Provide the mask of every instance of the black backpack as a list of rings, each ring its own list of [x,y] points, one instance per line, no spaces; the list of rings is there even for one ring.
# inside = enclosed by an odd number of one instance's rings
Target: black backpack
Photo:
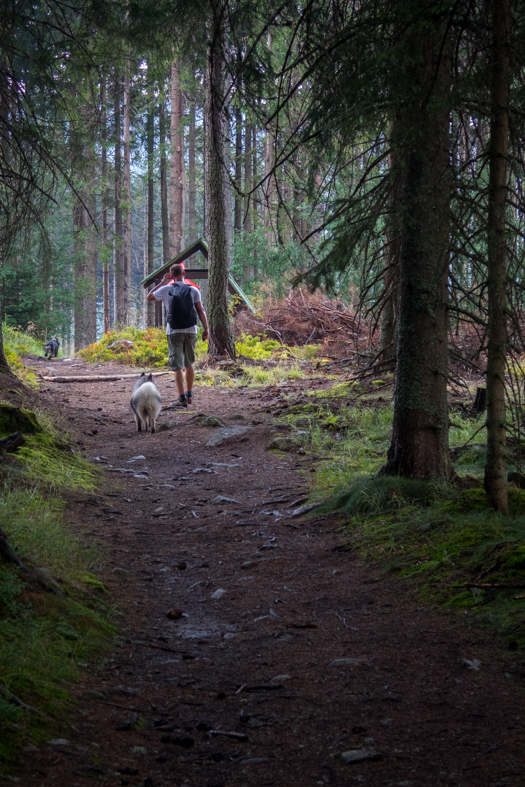
[[[172,330],[186,329],[197,325],[197,313],[194,304],[190,285],[184,283],[171,287],[167,319],[170,325]]]

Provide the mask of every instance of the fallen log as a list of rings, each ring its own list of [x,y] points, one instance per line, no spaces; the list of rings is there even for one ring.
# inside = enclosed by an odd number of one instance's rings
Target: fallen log
[[[98,382],[117,381],[123,379],[130,379],[139,377],[138,373],[134,374],[125,373],[127,374],[103,375],[89,375],[67,376],[47,376],[41,375],[41,379],[42,379],[48,382],[67,383],[74,382]],[[159,376],[169,374],[168,370],[160,372],[151,372],[152,376]]]

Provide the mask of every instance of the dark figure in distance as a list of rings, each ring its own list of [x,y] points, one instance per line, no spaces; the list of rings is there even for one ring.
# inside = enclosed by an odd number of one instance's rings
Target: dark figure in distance
[[[57,357],[60,344],[58,338],[54,337],[51,337],[45,346],[45,355],[46,359],[51,359]]]

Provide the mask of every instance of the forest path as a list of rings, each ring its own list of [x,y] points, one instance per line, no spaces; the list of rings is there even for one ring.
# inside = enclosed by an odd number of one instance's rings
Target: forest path
[[[337,551],[336,524],[328,520],[310,522],[288,516],[287,507],[304,494],[311,458],[266,451],[271,438],[270,390],[231,390],[197,387],[195,404],[187,411],[163,411],[158,425],[171,421],[172,427],[155,435],[137,433],[129,407],[130,381],[112,383],[51,385],[43,394],[52,405],[62,404],[66,421],[81,434],[87,456],[135,473],[108,473],[99,497],[71,502],[67,517],[87,539],[95,539],[109,553],[101,575],[123,615],[123,630],[103,663],[86,671],[82,685],[77,687],[78,709],[61,732],[66,742],[48,744],[28,754],[21,784],[75,787],[91,782],[99,785],[301,787],[363,783],[374,787],[435,785],[523,787],[525,780],[523,689],[505,675],[510,661],[490,642],[490,635],[454,618],[418,609],[401,586],[351,553]],[[205,444],[214,431],[190,420],[197,411],[252,428],[238,440],[214,449]],[[176,399],[171,377],[157,378],[164,404]],[[69,366],[69,373],[109,373],[116,367]],[[463,658],[481,660],[479,672],[460,666]],[[168,620],[167,613],[178,608],[184,616]],[[220,494],[237,502],[212,502]],[[67,364],[51,363],[63,374]]]

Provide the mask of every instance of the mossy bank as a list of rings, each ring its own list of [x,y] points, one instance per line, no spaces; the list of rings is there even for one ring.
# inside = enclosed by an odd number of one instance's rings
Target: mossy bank
[[[65,515],[65,496],[88,495],[94,492],[99,480],[96,470],[77,453],[73,453],[65,434],[59,433],[48,415],[12,405],[5,401],[0,403],[0,439],[16,430],[23,433],[23,442],[13,453],[0,453],[0,527],[23,567],[0,561],[0,775],[10,771],[24,745],[38,743],[53,736],[57,722],[65,716],[72,706],[70,687],[79,677],[87,657],[101,650],[114,631],[106,591],[92,570],[97,557],[95,549],[72,532]]]

